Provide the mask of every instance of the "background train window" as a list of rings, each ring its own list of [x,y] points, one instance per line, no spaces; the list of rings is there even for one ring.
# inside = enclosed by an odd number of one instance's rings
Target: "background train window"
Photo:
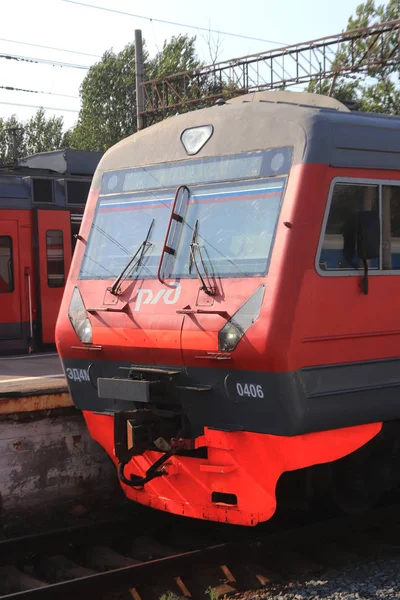
[[[33,196],[33,202],[37,204],[38,203],[46,203],[46,204],[54,202],[54,191],[53,180],[49,179],[39,178],[32,178]]]
[[[396,270],[400,269],[400,186],[382,186],[382,268],[385,270]]]
[[[10,236],[0,236],[0,293],[9,293],[13,292],[14,288],[13,266],[12,247],[12,240]]]
[[[80,228],[83,216],[82,213],[71,213],[70,216],[71,239],[72,249],[72,254],[74,252],[77,240],[76,237],[79,233]]]
[[[351,184],[337,183],[334,189],[319,262],[321,270],[351,270],[364,268],[357,256],[356,240],[357,234],[357,216],[360,211],[379,211],[379,185]],[[370,269],[379,269],[379,259],[373,259],[368,261]]]
[[[91,183],[90,181],[66,180],[67,204],[80,205],[85,206]]]
[[[48,286],[53,288],[58,287],[63,287],[65,284],[64,257],[64,251],[63,232],[60,230],[46,230],[46,253]]]

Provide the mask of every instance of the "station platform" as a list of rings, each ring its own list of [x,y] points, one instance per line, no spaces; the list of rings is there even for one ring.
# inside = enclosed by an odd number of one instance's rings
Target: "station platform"
[[[102,447],[92,440],[81,411],[74,408],[57,352],[0,357],[0,525],[6,523],[24,527],[64,512],[75,506],[85,507],[95,500],[101,499],[101,504],[118,495],[120,488],[113,464]]]
[[[36,354],[4,357],[0,357],[0,414],[6,414],[66,407],[72,405],[65,377],[57,353]]]

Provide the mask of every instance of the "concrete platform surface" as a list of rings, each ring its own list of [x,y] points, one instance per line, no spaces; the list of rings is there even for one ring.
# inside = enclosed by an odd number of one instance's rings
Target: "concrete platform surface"
[[[54,353],[24,355],[18,356],[0,357],[0,398],[49,393],[58,393],[67,392],[67,386],[65,378],[58,355]]]

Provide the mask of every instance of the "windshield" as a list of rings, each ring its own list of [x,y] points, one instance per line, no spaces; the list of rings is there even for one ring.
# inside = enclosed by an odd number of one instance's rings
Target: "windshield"
[[[187,205],[181,234],[171,266],[165,277],[184,278],[190,276],[190,247],[196,222],[197,222],[196,240],[201,250],[204,264],[210,274],[227,277],[263,275],[266,271],[282,197],[285,180],[281,177],[240,183],[193,187]]]
[[[190,267],[190,246],[196,221],[197,225],[196,241],[201,250],[205,265],[213,275],[223,277],[237,277],[261,275],[266,273],[286,181],[286,177],[253,177],[262,173],[261,166],[257,174],[251,169],[252,179],[219,183],[190,185],[190,193],[184,211],[182,225],[174,259],[168,266],[167,278],[196,278],[195,269]],[[154,220],[149,241],[150,245],[137,270],[128,277],[141,279],[156,278],[176,188],[162,189],[153,188],[148,190],[111,193],[101,190],[80,273],[80,279],[112,279],[118,277],[136,250]],[[125,181],[132,185],[134,170],[127,172]],[[169,164],[166,168],[174,178],[177,178]],[[139,174],[138,181],[143,182],[143,174]],[[107,174],[108,183],[114,174]],[[169,184],[168,177],[164,174],[163,179]],[[228,169],[223,164],[225,176]],[[177,163],[177,168],[182,168],[181,164]],[[239,160],[235,157],[236,166]]]

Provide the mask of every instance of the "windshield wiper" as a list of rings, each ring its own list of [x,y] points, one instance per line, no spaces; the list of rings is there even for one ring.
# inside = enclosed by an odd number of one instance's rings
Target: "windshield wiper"
[[[194,264],[196,272],[201,285],[200,289],[209,295],[215,295],[216,291],[216,287],[211,284],[211,279],[209,275],[208,271],[203,258],[201,247],[197,242],[198,226],[199,221],[197,219],[194,226],[191,242],[189,245],[190,252],[189,271],[190,275]],[[205,275],[205,279],[200,271],[199,267],[196,260],[196,250],[200,258],[201,264]],[[204,280],[207,279],[207,282]]]
[[[155,219],[153,219],[148,230],[147,234],[145,238],[127,264],[115,280],[111,288],[110,289],[110,293],[117,296],[120,292],[120,285],[130,272],[135,272],[139,267],[147,251],[152,245],[149,241],[152,229],[154,225]]]

